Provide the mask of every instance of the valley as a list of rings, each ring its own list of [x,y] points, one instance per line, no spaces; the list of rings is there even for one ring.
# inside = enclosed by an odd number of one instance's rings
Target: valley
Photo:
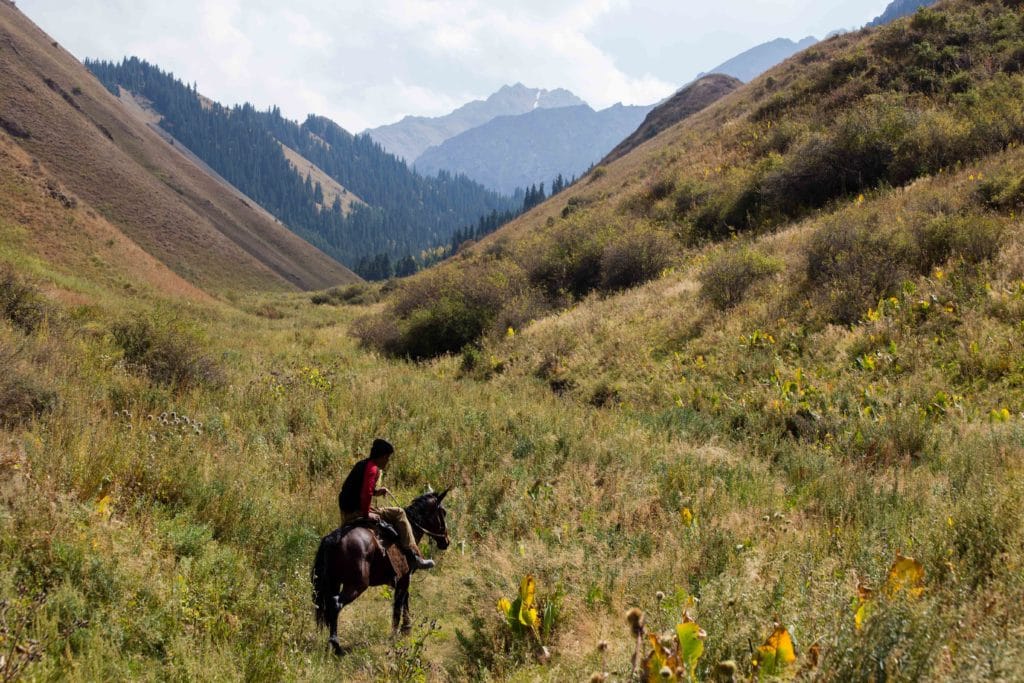
[[[640,117],[578,181],[503,225],[465,239],[448,258],[408,277],[368,283],[340,263],[341,256],[429,252],[490,211],[517,209],[512,198],[451,175],[420,176],[373,141],[317,116],[299,124],[272,110],[220,106],[144,62],[91,63],[107,87],[6,1],[0,3],[0,460],[0,675],[28,680],[484,681],[1015,681],[1024,649],[1024,203],[1024,8],[1011,0],[947,0],[895,20],[818,42],[744,84],[723,74],[696,81]],[[391,637],[391,589],[374,587],[340,613],[341,658],[313,619],[310,572],[319,539],[337,526],[339,483],[379,436],[398,448],[382,481],[400,503],[445,488],[450,548],[421,543],[436,567],[412,576],[412,632]],[[259,132],[259,149],[293,181],[304,211],[285,212],[244,145],[225,151],[191,129],[235,130],[241,121]],[[290,221],[334,212],[341,226],[362,212],[378,212],[368,242],[346,241]],[[382,184],[348,163],[371,158],[397,185]],[[110,93],[114,72],[135,95]],[[144,94],[159,81],[170,104]],[[537,108],[531,115],[558,116],[570,107]],[[411,215],[436,217],[413,230]]]

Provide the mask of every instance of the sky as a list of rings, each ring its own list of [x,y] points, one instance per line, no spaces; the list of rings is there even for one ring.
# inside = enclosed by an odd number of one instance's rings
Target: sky
[[[669,95],[701,73],[754,46],[776,38],[823,37],[835,29],[859,27],[882,12],[889,0],[444,0],[177,0],[17,0],[19,9],[80,59],[140,56],[199,88],[200,92],[226,105],[248,101],[261,108],[277,105],[287,117],[301,120],[311,113],[326,115],[353,133],[399,120],[406,115],[438,116],[517,81],[531,87],[569,89],[598,109],[617,103],[649,105]]]

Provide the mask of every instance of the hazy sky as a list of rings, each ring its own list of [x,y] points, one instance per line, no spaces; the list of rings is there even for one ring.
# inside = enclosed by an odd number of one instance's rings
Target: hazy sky
[[[646,105],[667,96],[698,74],[753,46],[774,38],[822,37],[833,29],[859,27],[882,12],[889,0],[477,0],[177,0],[18,0],[18,7],[77,57],[119,59],[127,54],[142,57],[198,86],[201,92],[227,105],[249,100],[262,109],[276,103],[289,118],[302,119],[309,113],[325,114],[353,132],[398,120],[406,114],[439,115],[517,81],[532,87],[566,87],[599,109],[617,102]]]

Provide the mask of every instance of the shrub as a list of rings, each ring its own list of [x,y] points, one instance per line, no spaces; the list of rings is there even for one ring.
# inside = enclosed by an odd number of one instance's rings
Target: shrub
[[[568,225],[537,249],[528,252],[524,264],[530,283],[544,290],[552,300],[567,294],[578,299],[598,288],[601,282],[601,263],[603,247],[598,233],[583,225]]]
[[[1018,210],[1024,207],[1024,176],[1008,173],[987,179],[980,183],[976,191],[977,198],[986,207],[1003,211]]]
[[[56,403],[56,394],[41,384],[30,374],[25,372],[18,361],[17,353],[14,349],[0,349],[0,426],[7,428],[13,427],[39,416],[52,409]]]
[[[780,271],[782,264],[754,250],[743,248],[725,253],[714,260],[702,270],[698,278],[701,285],[701,296],[712,303],[717,309],[724,310],[738,304],[749,289],[759,281]]]
[[[508,326],[516,326],[533,317],[539,309],[539,296],[530,288],[523,271],[509,261],[488,260],[469,264],[460,270],[450,268],[426,272],[405,282],[386,312],[360,320],[353,331],[364,345],[391,355],[420,360],[456,352],[490,332],[505,331]]]
[[[21,281],[11,268],[7,266],[0,268],[0,316],[24,332],[31,333],[42,323],[46,316],[46,307],[41,297],[35,288]]]
[[[824,298],[823,304],[827,317],[835,322],[850,324],[858,321],[868,308],[880,298],[889,294],[912,273],[916,257],[914,246],[906,232],[882,230],[877,216],[873,215],[853,224],[841,218],[825,225],[812,236],[807,252],[807,264],[806,271],[808,284],[817,296]]]
[[[314,294],[311,298],[311,302],[316,305],[367,305],[375,303],[380,299],[379,290],[367,284],[358,283],[342,287],[335,287],[320,293]]]
[[[601,277],[600,288],[604,291],[613,291],[622,290],[636,286],[655,278],[671,264],[676,247],[670,238],[655,232],[626,233],[605,247],[601,256],[600,267]]]
[[[156,383],[183,389],[198,385],[219,385],[223,379],[221,371],[214,362],[203,350],[197,337],[174,320],[156,320],[137,319],[121,321],[113,326],[112,331],[115,341],[122,348],[127,363],[142,370]]]
[[[923,273],[955,256],[973,264],[991,260],[997,256],[1001,245],[1001,239],[1004,231],[1003,224],[993,218],[982,216],[941,216],[918,226],[913,229],[918,249],[918,270]]]

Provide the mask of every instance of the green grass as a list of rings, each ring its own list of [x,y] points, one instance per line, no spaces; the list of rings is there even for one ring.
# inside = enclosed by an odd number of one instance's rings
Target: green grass
[[[1024,152],[1016,145],[924,175],[904,188],[872,183],[853,194],[758,215],[772,220],[721,242],[694,240],[685,218],[704,207],[710,220],[734,210],[747,188],[790,167],[815,133],[797,116],[781,131],[765,133],[745,119],[708,145],[682,131],[656,155],[693,162],[672,181],[628,178],[624,197],[613,193],[628,156],[578,188],[563,219],[560,206],[539,209],[548,236],[513,229],[447,269],[427,273],[381,303],[370,289],[310,295],[235,294],[223,302],[178,298],[92,261],[47,259],[14,225],[3,223],[0,257],[45,305],[43,321],[28,327],[0,319],[0,388],[26,386],[54,399],[42,410],[19,411],[0,431],[0,594],[6,597],[4,641],[30,680],[583,680],[604,668],[623,681],[634,646],[622,615],[639,606],[652,633],[670,630],[687,606],[708,637],[698,671],[703,681],[726,659],[750,677],[751,647],[764,642],[777,618],[795,635],[802,677],[826,680],[1019,680],[1024,622],[1024,420],[1024,262],[1018,196]],[[374,588],[341,614],[341,638],[350,653],[337,661],[313,623],[308,572],[319,538],[337,524],[336,495],[342,478],[378,435],[399,447],[385,482],[404,501],[430,487],[456,486],[447,500],[454,544],[412,582],[413,637],[391,642],[387,593]],[[759,84],[761,117],[800,105],[768,90],[803,93],[858,76],[862,65],[811,52]],[[512,631],[496,605],[533,574],[540,598],[560,607],[546,642],[552,660],[539,663],[536,643]],[[462,354],[411,364],[362,347],[354,332],[390,341],[399,355],[432,356],[431,349],[411,347],[410,329],[424,330]],[[959,24],[1018,36],[1019,18],[994,3],[952,3]],[[917,71],[893,88],[943,110],[958,94],[940,50],[935,92]],[[921,596],[885,593],[887,572],[899,552],[919,560],[925,573]],[[909,32],[936,31],[932,15],[873,35],[880,55]],[[180,368],[200,368],[195,382],[154,373],[148,353],[155,343]],[[853,622],[859,583],[876,589],[876,601],[862,630]],[[642,246],[673,239],[671,267],[623,243]],[[401,318],[389,329],[365,317],[390,310]],[[787,157],[764,166],[748,164],[758,150]],[[898,59],[873,77],[904,79]],[[1013,49],[992,43],[990,57]],[[155,319],[145,330],[125,323]]]

